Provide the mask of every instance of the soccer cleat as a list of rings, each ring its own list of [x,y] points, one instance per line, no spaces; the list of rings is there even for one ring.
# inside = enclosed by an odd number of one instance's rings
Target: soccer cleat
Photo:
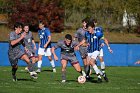
[[[102,79],[100,78],[98,78],[97,83],[101,83],[102,81]]]
[[[28,67],[25,67],[25,70],[29,72],[29,71]]]
[[[103,76],[105,81],[108,82],[109,82],[109,81],[105,73],[104,74]]]
[[[63,83],[64,83],[67,81],[65,80],[60,81]]]
[[[92,78],[90,76],[86,76],[86,80],[88,81],[92,81]]]
[[[56,69],[54,67],[53,72],[56,72]]]
[[[39,78],[37,76],[33,74],[34,75],[30,75],[31,78],[35,79]]]
[[[13,76],[13,82],[16,82],[17,80],[16,76],[14,74]]]
[[[37,75],[37,73],[35,71],[31,72],[35,75]]]
[[[36,72],[39,73],[41,72],[41,69],[37,69]]]

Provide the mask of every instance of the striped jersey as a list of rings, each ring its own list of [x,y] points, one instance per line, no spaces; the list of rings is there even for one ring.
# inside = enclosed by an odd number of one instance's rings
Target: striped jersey
[[[52,35],[51,34],[49,29],[48,28],[45,28],[38,30],[38,34],[40,39],[40,47],[43,48],[44,48],[44,46],[48,41],[48,36]],[[47,48],[51,48],[51,43],[49,43],[47,47]]]
[[[95,51],[99,51],[100,49],[100,41],[101,37],[97,36],[96,33],[92,33],[94,34],[88,32],[88,30],[85,34],[85,38],[89,45],[88,48],[88,53],[91,53]]]

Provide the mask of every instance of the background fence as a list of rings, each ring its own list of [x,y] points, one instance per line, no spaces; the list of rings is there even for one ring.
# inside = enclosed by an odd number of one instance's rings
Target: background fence
[[[108,50],[106,46],[104,48],[104,59],[107,66],[140,66],[140,65],[135,65],[134,63],[138,60],[140,60],[140,44],[110,44],[111,47],[113,51],[113,54],[111,54]],[[10,66],[9,60],[8,57],[8,50],[9,46],[8,42],[0,42],[0,66]],[[43,60],[43,64],[41,65],[46,66],[50,66],[50,63],[48,59],[44,55]],[[77,57],[80,62],[80,66],[81,64],[83,67],[83,65],[79,52],[77,51],[76,53]],[[22,66],[26,66],[26,63],[25,65],[24,61],[19,60],[18,65]],[[60,58],[60,49],[58,49],[57,48],[56,53],[58,56]],[[55,62],[56,66],[61,66],[60,59],[57,62]],[[38,48],[38,43],[36,43],[36,44]],[[69,63],[68,66],[71,66]],[[55,44],[54,42],[53,45]],[[99,66],[99,61],[98,64]]]

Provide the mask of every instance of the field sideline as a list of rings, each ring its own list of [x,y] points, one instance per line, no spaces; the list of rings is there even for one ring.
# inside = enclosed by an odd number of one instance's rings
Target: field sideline
[[[139,93],[140,89],[140,67],[107,67],[107,73],[109,80],[109,81],[107,84],[103,79],[103,82],[99,84],[94,82],[96,80],[96,75],[93,74],[92,77],[94,76],[93,81],[93,82],[87,82],[83,84],[78,84],[76,80],[79,75],[72,67],[67,67],[67,82],[64,84],[61,83],[61,68],[59,67],[57,67],[57,73],[55,73],[51,72],[51,68],[47,67],[43,67],[43,71],[39,74],[38,75],[38,79],[36,80],[31,80],[28,73],[25,70],[24,72],[24,67],[19,67],[17,74],[18,81],[17,82],[13,82],[11,76],[11,67],[6,67],[0,66],[0,93],[100,93]]]

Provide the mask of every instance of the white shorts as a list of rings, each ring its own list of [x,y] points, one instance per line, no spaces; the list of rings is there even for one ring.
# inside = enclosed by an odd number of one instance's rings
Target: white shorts
[[[92,58],[96,60],[99,55],[99,51],[95,51],[92,53],[88,53],[88,57],[91,58]]]
[[[39,46],[38,53],[40,55],[51,56],[51,48],[44,49],[46,48],[40,48]]]
[[[103,57],[103,50],[102,47],[99,53],[99,56],[102,57]]]

